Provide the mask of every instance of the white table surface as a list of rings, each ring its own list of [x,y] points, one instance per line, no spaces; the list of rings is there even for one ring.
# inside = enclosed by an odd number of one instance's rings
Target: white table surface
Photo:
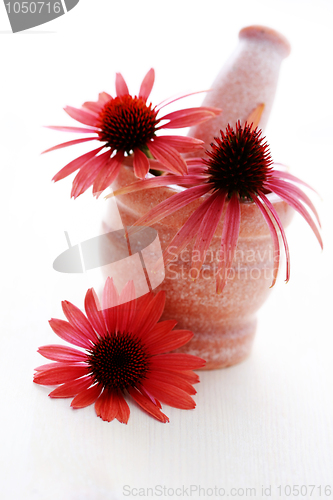
[[[299,498],[326,498],[325,485],[333,485],[332,387],[333,375],[332,281],[332,208],[330,200],[333,188],[332,161],[332,2],[322,0],[317,2],[279,1],[225,2],[221,1],[115,2],[90,2],[83,0],[71,12],[47,25],[12,36],[2,3],[0,9],[1,78],[0,82],[1,208],[2,232],[1,257],[1,371],[0,492],[4,500],[108,500],[138,497],[140,492],[148,497],[221,498],[222,491],[235,498],[288,498],[287,485],[316,485],[311,497],[309,491]],[[288,230],[292,264],[291,281],[285,286],[282,274],[268,301],[259,312],[259,325],[252,353],[247,361],[228,369],[201,373],[195,411],[183,411],[164,407],[171,423],[162,426],[133,405],[127,427],[115,421],[109,424],[96,417],[93,406],[76,412],[69,408],[70,400],[50,400],[47,388],[32,384],[33,368],[44,361],[35,351],[41,345],[58,342],[47,323],[51,316],[62,318],[60,300],[69,299],[82,308],[87,284],[54,272],[51,262],[65,247],[65,229],[77,240],[99,225],[90,192],[75,201],[69,200],[70,178],[53,185],[49,179],[76,154],[67,150],[41,157],[39,152],[69,137],[40,127],[44,124],[72,124],[61,109],[67,104],[78,106],[104,90],[114,92],[114,73],[121,70],[134,93],[146,71],[153,65],[157,76],[152,100],[156,103],[177,92],[207,88],[237,42],[237,33],[243,26],[262,23],[281,31],[291,41],[293,52],[283,64],[278,92],[267,133],[274,159],[291,165],[292,172],[316,187],[324,200],[314,199],[322,218],[325,249],[322,253],[310,230],[297,214]],[[188,99],[186,105],[200,105],[201,96]]]

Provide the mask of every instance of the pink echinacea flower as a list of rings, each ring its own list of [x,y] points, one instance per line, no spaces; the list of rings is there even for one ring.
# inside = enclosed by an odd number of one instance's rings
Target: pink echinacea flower
[[[164,101],[154,107],[146,102],[153,87],[155,77],[154,70],[150,69],[142,81],[138,96],[130,95],[126,82],[120,73],[116,73],[116,98],[105,92],[100,93],[97,102],[85,102],[80,110],[69,106],[65,107],[66,114],[86,126],[85,128],[53,126],[47,128],[63,131],[88,134],[88,137],[73,140],[47,149],[44,153],[65,147],[89,141],[100,141],[103,145],[75,159],[65,166],[54,176],[53,180],[57,181],[66,177],[79,169],[72,186],[71,196],[76,198],[93,185],[93,193],[97,195],[111,185],[118,175],[121,166],[127,156],[131,156],[133,160],[133,166],[136,177],[144,179],[150,168],[154,168],[154,160],[160,169],[182,175],[187,172],[186,163],[181,154],[195,151],[202,148],[203,141],[188,137],[155,134],[164,129],[171,129],[187,127],[200,123],[219,114],[221,110],[209,107],[198,107],[179,110],[162,116],[159,115],[161,108],[187,95]]]
[[[310,226],[322,248],[322,240],[318,228],[306,207],[311,209],[320,227],[318,214],[311,200],[296,184],[302,184],[313,189],[296,177],[284,170],[276,169],[271,158],[268,145],[264,141],[261,130],[246,123],[242,127],[239,121],[234,130],[229,124],[225,132],[221,131],[221,137],[215,139],[210,151],[206,151],[206,157],[188,160],[188,175],[182,176],[169,175],[147,179],[119,189],[109,196],[113,196],[161,186],[176,185],[188,188],[173,195],[154,207],[145,215],[135,222],[134,226],[151,225],[203,196],[203,202],[191,215],[169,244],[164,253],[165,261],[181,252],[183,248],[195,238],[193,249],[198,257],[192,263],[199,273],[226,204],[222,233],[216,288],[217,293],[221,293],[227,281],[237,245],[240,228],[240,202],[254,202],[262,214],[269,228],[273,242],[275,255],[272,286],[275,284],[279,267],[280,253],[279,234],[282,238],[286,256],[286,282],[290,275],[290,261],[288,245],[284,229],[277,213],[268,196],[269,193],[274,193],[301,214]],[[170,246],[174,252],[169,253]]]
[[[36,368],[33,382],[43,385],[58,385],[49,395],[52,398],[74,398],[71,403],[72,408],[77,409],[95,404],[96,414],[107,422],[116,419],[123,424],[128,422],[130,410],[126,400],[130,397],[149,414],[164,423],[170,420],[161,410],[161,402],[173,407],[183,409],[195,409],[195,403],[191,396],[196,393],[192,384],[199,382],[199,376],[192,370],[201,368],[206,364],[203,359],[191,355],[170,352],[182,346],[192,338],[193,333],[186,330],[173,330],[177,322],[172,320],[158,322],[163,312],[165,301],[165,292],[160,292],[156,295],[149,293],[136,300],[133,282],[128,282],[119,296],[112,281],[109,277],[104,286],[102,309],[93,289],[89,289],[85,298],[85,308],[86,316],[75,306],[67,301],[62,302],[63,311],[68,321],[57,319],[50,319],[50,326],[60,338],[78,347],[78,349],[62,345],[47,345],[39,348],[38,352],[54,362]]]

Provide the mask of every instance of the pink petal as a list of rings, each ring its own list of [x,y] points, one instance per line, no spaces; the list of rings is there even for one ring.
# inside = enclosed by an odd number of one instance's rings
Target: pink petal
[[[78,139],[74,140],[59,144],[46,150],[41,153],[42,154],[66,147],[67,147],[81,143],[86,142],[93,140],[98,140],[98,137],[90,137],[86,138]]]
[[[99,126],[98,115],[99,114],[91,112],[86,111],[76,108],[70,106],[66,106],[64,109],[67,114],[71,117],[77,121],[86,125],[91,125],[89,126],[97,127]]]
[[[153,68],[151,68],[145,76],[141,84],[139,93],[139,97],[140,97],[145,101],[147,100],[152,90],[154,83],[155,77],[155,73]]]
[[[211,204],[211,196],[209,196],[191,215],[185,223],[181,228],[176,234],[173,239],[165,250],[163,254],[164,262],[166,263],[172,259],[182,251],[187,245],[195,236],[197,234],[203,219],[205,216],[207,210]],[[209,190],[213,186],[207,185]],[[172,252],[170,251],[172,248]],[[190,189],[186,190],[189,191]]]
[[[99,95],[98,102],[102,104],[103,106],[112,99],[112,96],[109,94],[105,92],[100,92]]]
[[[149,374],[149,380],[156,384],[163,383],[173,386],[180,389],[190,395],[195,395],[197,392],[192,385],[192,384],[187,381],[183,378],[181,373],[169,372],[170,373],[160,372],[154,371]]]
[[[140,338],[144,338],[156,324],[159,320],[163,312],[165,304],[165,291],[160,291],[153,299],[146,308],[140,319],[136,319],[135,323],[133,325],[132,333]]]
[[[152,178],[145,179],[131,184],[123,187],[106,196],[108,198],[142,190],[146,189],[150,189],[163,186],[171,186],[175,184],[181,184],[182,186],[191,185],[195,183],[200,183],[202,180],[202,176],[194,175],[188,175],[182,176],[160,176]]]
[[[167,416],[161,412],[159,408],[147,397],[141,394],[137,389],[133,388],[128,388],[128,391],[131,396],[136,402],[139,405],[148,413],[154,417],[158,420],[164,423],[169,422],[169,420]]]
[[[122,394],[118,392],[118,412],[116,416],[117,420],[121,423],[127,424],[129,419],[130,413],[130,409]]]
[[[104,105],[101,103],[97,102],[87,101],[81,106],[84,108],[85,108],[95,114],[99,115],[103,109]]]
[[[95,343],[98,339],[95,332],[87,319],[80,309],[68,301],[62,301],[62,308],[65,315],[70,324],[77,330],[83,333],[82,334],[86,336],[87,339]]]
[[[293,196],[286,192],[285,189],[278,188],[277,186],[274,186],[274,192],[278,195],[284,200],[299,213],[304,218],[311,228],[315,235],[322,249],[323,247],[323,242],[321,236],[317,227],[314,222],[309,213],[301,203]],[[260,198],[263,198],[262,194]],[[265,199],[266,206],[267,204]]]
[[[91,128],[67,127],[69,126],[45,126],[45,128],[52,129],[52,130],[68,132],[79,133],[98,133],[98,130]]]
[[[34,382],[38,384],[45,385],[56,385],[76,379],[88,374],[88,366],[78,366],[70,365],[66,364],[66,366],[60,365],[51,369],[36,373],[34,376]]]
[[[185,94],[182,94],[171,97],[164,100],[157,105],[156,108],[161,109],[166,106],[170,104],[186,97],[202,93],[210,92],[213,89],[209,89],[207,90],[197,91]],[[213,108],[211,109],[215,109],[216,113],[219,114],[223,111],[222,110],[217,108]]]
[[[152,357],[150,361],[151,369],[159,371],[164,369],[174,371],[182,371],[193,370],[201,368],[206,364],[205,360],[198,357],[187,354],[179,353],[172,353],[168,354],[163,354]]]
[[[299,187],[287,182],[280,180],[274,179],[276,180],[270,180],[265,183],[269,189],[275,192],[275,188],[282,189],[286,193],[297,198],[303,202],[311,209],[314,214],[319,225],[321,228],[321,225],[318,213],[314,205],[310,199]]]
[[[171,171],[183,175],[187,174],[187,167],[185,161],[175,149],[168,146],[161,145],[158,140],[160,138],[156,137],[154,141],[150,141],[148,145],[149,149],[156,159],[167,167]]]
[[[61,338],[66,341],[80,347],[86,348],[90,348],[91,344],[87,338],[85,334],[84,334],[79,330],[70,325],[68,322],[58,319],[52,318],[49,323],[54,332]]]
[[[275,285],[277,277],[279,267],[280,257],[280,247],[279,243],[278,234],[274,225],[269,215],[261,201],[254,195],[252,195],[253,200],[256,204],[260,210],[265,219],[270,231],[273,242],[274,248],[274,257],[273,261],[274,265],[273,270],[273,279],[271,287]],[[287,280],[289,273],[289,263],[287,259]]]
[[[149,161],[147,157],[140,149],[136,148],[134,150],[133,167],[135,176],[141,179],[144,179],[149,171],[150,165]]]
[[[99,172],[109,160],[112,150],[107,150],[106,152],[89,160],[80,170],[74,179],[71,194],[72,197],[76,198],[89,188],[94,182]]]
[[[83,408],[89,406],[95,402],[99,396],[103,388],[100,384],[97,384],[93,386],[83,390],[76,395],[71,404],[71,406],[75,409]]]
[[[280,171],[275,169],[271,171],[271,176],[275,178],[285,179],[301,184],[315,192],[316,192],[313,187],[303,181],[297,177],[285,171]],[[280,164],[274,163],[274,165],[282,165]]]
[[[204,143],[203,141],[191,137],[175,136],[159,136],[155,139],[158,139],[158,144],[172,147],[180,153],[185,153],[204,149],[203,145]]]
[[[103,146],[99,148],[98,148],[83,155],[77,158],[68,164],[64,167],[54,176],[52,180],[56,182],[66,177],[71,174],[75,171],[83,166],[92,158],[105,147]]]
[[[109,159],[107,163],[102,167],[94,181],[93,188],[93,194],[98,197],[104,190],[112,184],[118,175],[121,167],[124,156],[122,150],[114,156]]]
[[[154,343],[149,343],[149,353],[152,355],[160,354],[172,351],[182,346],[188,342],[193,336],[193,332],[186,330],[178,330],[167,333],[169,334],[162,336],[158,339],[156,339]]]
[[[192,126],[207,120],[216,116],[222,111],[220,110],[216,111],[216,108],[200,107],[190,108],[176,111],[166,115],[161,118],[161,120],[169,120],[169,122],[159,127],[160,128],[180,128]]]
[[[113,280],[108,277],[105,284],[103,294],[103,314],[108,333],[112,333],[116,331],[117,321],[117,314],[118,308],[116,307],[119,302],[119,297],[116,289],[114,285]]]
[[[212,187],[212,184],[205,184],[203,185],[195,186],[174,195],[173,195],[159,204],[138,220],[133,226],[153,225],[154,224],[163,218],[171,214],[187,205],[193,201],[200,198],[203,195],[209,192]]]
[[[226,193],[223,194],[218,191],[211,195],[209,205],[204,215],[199,229],[197,235],[193,249],[192,254],[198,255],[200,259],[192,260],[192,268],[197,270],[197,275],[198,275],[206,256],[206,254],[221,218],[225,201]]]
[[[220,259],[216,281],[217,281],[216,293],[221,293],[227,281],[237,245],[240,227],[240,205],[238,195],[234,193],[228,203],[223,225],[221,244],[221,251],[219,259]]]
[[[59,345],[47,345],[39,348],[38,351],[40,354],[48,359],[61,362],[79,362],[83,361],[83,362],[87,360],[87,355],[82,352],[70,347]]]
[[[88,376],[73,381],[67,382],[53,390],[49,395],[52,398],[67,398],[76,396],[80,392],[88,388],[93,382],[92,377]]]
[[[121,97],[123,95],[128,95],[129,93],[129,91],[126,83],[121,73],[116,73],[116,91],[117,97]]]
[[[102,394],[96,402],[95,407],[96,414],[102,418],[102,420],[110,422],[116,418],[119,412],[119,397],[116,392],[111,390],[105,389]]]
[[[175,320],[163,320],[165,321],[158,322],[145,337],[145,343],[148,347],[161,339],[170,334],[171,330],[177,325],[177,321]]]
[[[135,289],[133,281],[129,281],[125,286],[120,294],[118,310],[117,315],[118,313],[117,325],[116,330],[121,333],[131,331],[133,319],[136,313],[136,298]]]
[[[188,393],[177,387],[173,385],[167,383],[160,380],[158,382],[150,378],[144,381],[144,387],[148,389],[149,392],[163,403],[168,404],[169,406],[181,409],[194,409],[196,405],[194,401],[188,394]]]
[[[103,313],[102,313],[98,298],[93,288],[92,288],[87,291],[85,299],[85,310],[88,318],[91,324],[97,333],[102,337],[104,337],[106,333],[106,326],[104,320]]]
[[[263,193],[260,193],[260,197],[262,200],[264,204],[270,211],[274,219],[274,220],[278,226],[281,234],[285,249],[286,257],[286,282],[290,281],[289,280],[290,274],[290,257],[288,244],[285,232],[282,224],[280,220],[279,216],[271,202],[268,199]]]

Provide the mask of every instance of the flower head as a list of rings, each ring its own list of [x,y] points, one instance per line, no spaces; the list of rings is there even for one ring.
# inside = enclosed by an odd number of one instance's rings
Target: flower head
[[[222,217],[224,207],[226,204],[222,233],[217,279],[217,292],[221,293],[227,281],[237,245],[240,228],[240,203],[246,201],[255,203],[262,214],[269,228],[273,242],[275,255],[272,287],[275,283],[279,267],[280,251],[279,234],[282,238],[287,259],[286,282],[290,278],[290,262],[288,245],[284,229],[277,213],[267,194],[273,192],[301,214],[310,226],[322,247],[322,240],[318,229],[306,207],[310,208],[320,225],[318,214],[311,200],[296,184],[302,184],[310,187],[298,178],[285,171],[274,168],[267,143],[265,143],[260,130],[246,123],[242,127],[239,121],[233,129],[229,124],[225,132],[211,144],[211,150],[206,152],[206,157],[188,160],[188,175],[182,176],[169,175],[141,181],[115,191],[113,195],[124,194],[138,190],[177,184],[187,188],[165,200],[151,210],[134,224],[136,226],[151,225],[205,195],[202,203],[191,215],[169,244],[163,255],[166,260],[178,253],[195,238],[193,253],[196,252],[196,259],[192,263],[198,275],[215,232]],[[169,252],[171,246],[173,251]]]
[[[203,147],[201,140],[178,136],[160,136],[156,133],[165,128],[182,128],[197,124],[219,114],[221,109],[206,107],[183,109],[163,116],[159,116],[160,109],[186,95],[166,101],[154,107],[146,102],[153,87],[155,75],[152,68],[143,79],[138,96],[130,95],[126,82],[119,72],[116,76],[116,98],[104,92],[99,94],[98,102],[85,102],[80,110],[69,106],[65,108],[66,113],[79,122],[84,124],[87,128],[69,127],[48,127],[57,130],[79,133],[86,133],[90,136],[60,144],[47,150],[46,152],[88,141],[96,140],[104,144],[100,147],[79,157],[68,164],[54,176],[53,180],[57,181],[80,169],[74,180],[71,195],[75,198],[81,194],[93,184],[93,193],[97,195],[111,184],[117,176],[121,166],[127,156],[131,156],[135,175],[139,178],[145,178],[151,165],[178,174],[185,174],[187,170],[186,164],[180,153],[195,151]]]
[[[169,352],[182,346],[192,338],[192,332],[185,330],[173,330],[177,321],[170,320],[158,322],[164,309],[165,293],[160,291],[155,297],[151,292],[136,301],[133,282],[128,282],[119,297],[112,280],[108,278],[104,288],[102,308],[93,289],[88,290],[85,300],[86,316],[70,302],[64,301],[61,306],[68,321],[50,319],[50,326],[60,338],[80,348],[76,349],[62,345],[49,345],[38,348],[39,353],[55,362],[38,367],[34,376],[34,382],[43,385],[59,385],[48,395],[53,398],[65,398],[74,397],[71,404],[74,409],[82,408],[95,403],[96,414],[108,422],[116,418],[123,423],[127,423],[130,413],[126,400],[129,395],[147,412],[161,422],[169,422],[168,417],[161,412],[161,402],[177,408],[186,409],[194,409],[195,403],[191,396],[196,393],[192,384],[199,382],[199,377],[191,370],[203,367],[205,363],[202,359],[191,355]]]

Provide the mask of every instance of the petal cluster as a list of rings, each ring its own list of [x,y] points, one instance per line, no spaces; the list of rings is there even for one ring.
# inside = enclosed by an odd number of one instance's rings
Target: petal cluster
[[[225,144],[225,140],[230,138],[233,129],[229,125],[225,133],[221,132],[221,136],[212,147],[212,151],[207,152],[207,157],[187,160],[188,174],[181,176],[168,175],[155,178],[146,179],[115,191],[111,196],[164,186],[177,185],[187,188],[163,201],[138,220],[133,226],[152,225],[188,205],[195,200],[205,196],[200,206],[193,212],[168,245],[164,253],[165,262],[179,252],[195,238],[193,252],[197,258],[191,263],[197,270],[198,275],[219,222],[223,218],[223,225],[216,283],[216,293],[221,293],[227,282],[237,246],[241,220],[240,204],[245,193],[259,208],[269,228],[274,246],[274,265],[272,286],[275,284],[279,267],[280,255],[279,235],[282,239],[286,255],[286,282],[290,278],[290,261],[289,250],[285,232],[277,212],[270,200],[268,194],[273,192],[302,215],[313,231],[322,248],[323,245],[319,229],[320,225],[318,214],[310,198],[300,189],[299,184],[312,188],[296,177],[282,169],[276,168],[279,164],[272,164],[267,144],[262,144],[263,139],[258,129],[253,130],[252,139],[258,143],[248,148],[249,153],[244,155],[245,148],[241,147],[241,154],[231,155],[239,145],[237,143]],[[246,123],[243,129],[238,122],[235,128],[238,137],[245,136]],[[224,163],[220,165],[220,169],[226,168],[226,156],[229,163],[226,170],[227,174],[223,177],[218,167],[218,162],[221,157]],[[244,165],[238,164],[241,156]],[[246,184],[246,176],[251,180]],[[168,251],[172,246],[172,252]],[[260,148],[262,155],[260,159]],[[228,150],[228,155],[224,154]]]
[[[155,77],[154,70],[150,69],[143,79],[138,96],[131,96],[124,78],[119,72],[116,76],[116,98],[105,92],[100,93],[97,102],[85,102],[80,109],[69,106],[65,108],[66,113],[75,120],[85,125],[85,127],[63,127],[53,126],[48,128],[62,131],[87,134],[87,136],[57,145],[45,151],[47,152],[85,142],[100,141],[103,145],[75,159],[65,166],[54,176],[53,180],[58,181],[79,170],[73,182],[71,196],[76,198],[93,185],[93,193],[97,195],[111,185],[118,175],[121,166],[127,156],[131,156],[135,175],[142,179],[146,177],[150,167],[150,158],[155,159],[159,164],[160,169],[182,175],[187,173],[186,163],[181,154],[195,151],[202,148],[203,141],[183,136],[155,135],[158,131],[192,126],[218,115],[222,110],[209,107],[202,107],[183,109],[160,116],[160,112],[163,107],[185,96],[165,101],[154,107],[146,102],[153,87]]]
[[[192,332],[185,330],[173,330],[177,321],[170,320],[159,322],[165,303],[165,292],[160,292],[155,296],[150,293],[136,300],[133,282],[129,282],[119,296],[112,280],[108,278],[104,287],[103,300],[101,306],[93,289],[89,289],[85,298],[85,313],[69,302],[64,300],[62,307],[67,320],[51,319],[50,325],[54,332],[62,339],[76,347],[61,345],[47,345],[39,348],[38,352],[53,362],[36,368],[34,379],[36,384],[58,386],[48,395],[53,398],[73,398],[71,406],[76,409],[95,404],[96,414],[104,420],[109,421],[116,419],[124,424],[128,422],[130,411],[127,401],[130,397],[149,414],[164,423],[170,420],[161,410],[161,402],[180,409],[194,409],[195,403],[191,396],[196,393],[193,384],[199,382],[199,378],[192,370],[204,367],[205,361],[200,358],[185,354],[169,352],[182,346],[192,338]]]

